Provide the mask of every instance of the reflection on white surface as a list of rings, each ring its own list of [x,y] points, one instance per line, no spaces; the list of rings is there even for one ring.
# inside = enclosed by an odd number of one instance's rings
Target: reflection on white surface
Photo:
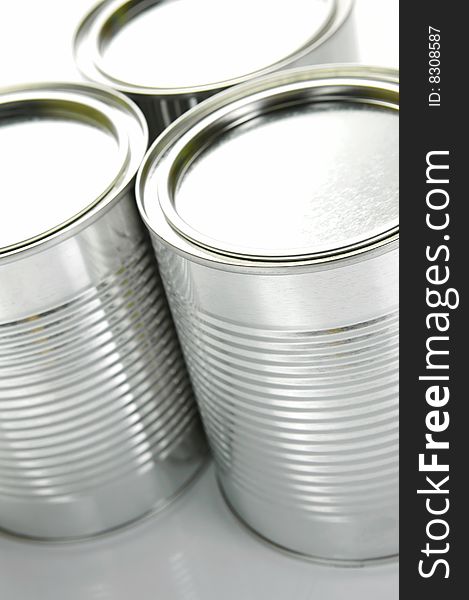
[[[255,538],[232,516],[222,499],[216,485],[211,466],[190,490],[167,510],[128,529],[93,541],[62,545],[42,545],[0,536],[0,599],[5,600],[274,600],[376,600],[393,600],[397,598],[397,564],[359,569],[344,569],[317,565],[285,555]]]

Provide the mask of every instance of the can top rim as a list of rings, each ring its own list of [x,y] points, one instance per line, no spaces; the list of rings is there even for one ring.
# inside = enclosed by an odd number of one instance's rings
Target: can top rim
[[[217,239],[194,227],[179,214],[175,199],[181,176],[187,173],[193,159],[201,154],[220,131],[224,132],[266,112],[285,107],[290,101],[294,103],[326,98],[330,100],[336,97],[343,100],[345,92],[355,99],[360,94],[360,101],[367,95],[373,103],[393,111],[398,111],[398,74],[395,70],[353,65],[333,65],[325,67],[300,68],[268,76],[227,91],[200,104],[178,119],[153,144],[147,154],[137,176],[137,204],[147,227],[166,243],[184,253],[217,262],[249,263],[279,265],[288,263],[307,264],[327,262],[362,253],[397,240],[399,228],[397,216],[383,229],[340,246],[319,248],[260,248],[255,251],[245,245]]]
[[[97,177],[93,183],[94,187],[88,186],[82,198],[79,193],[67,194],[67,189],[54,189],[54,194],[38,189],[38,196],[23,201],[23,185],[12,176],[11,186],[19,187],[21,210],[11,215],[11,230],[5,229],[6,238],[0,240],[0,258],[17,254],[31,248],[54,242],[66,232],[71,235],[98,215],[125,188],[135,175],[148,145],[148,128],[142,113],[134,103],[121,94],[97,85],[76,83],[47,82],[4,88],[0,91],[0,128],[7,127],[15,149],[11,164],[19,163],[25,171],[25,178],[34,176],[37,161],[42,169],[47,162],[52,171],[60,166],[53,162],[62,152],[62,147],[56,144],[64,141],[64,153],[83,137],[83,145],[104,139],[103,151],[112,148],[112,158],[103,170],[96,169]],[[31,133],[42,121],[49,130],[50,123],[61,130],[57,138],[42,137],[42,130],[34,131],[34,135],[43,146],[44,157],[37,157],[35,144],[31,148],[30,139]],[[88,153],[99,159],[98,148],[84,145],[71,155],[71,161],[87,148],[93,150]],[[79,169],[72,166],[69,174],[81,180]],[[42,184],[49,181],[49,166],[41,180]],[[28,187],[34,192],[34,181]],[[73,179],[65,183],[73,187]],[[84,164],[93,164],[90,158]],[[23,128],[25,133],[17,135]]]
[[[299,48],[281,58],[239,76],[221,79],[212,83],[202,82],[195,85],[170,85],[166,87],[151,85],[143,85],[114,76],[104,65],[101,52],[108,32],[120,24],[119,30],[127,21],[154,4],[165,2],[167,0],[103,0],[83,18],[74,35],[74,51],[77,67],[86,79],[105,84],[130,95],[172,97],[199,95],[211,95],[232,86],[246,82],[278,70],[286,68],[299,61],[335,34],[347,20],[352,10],[355,0],[325,0],[330,8],[327,17],[312,37],[305,43],[301,43]]]

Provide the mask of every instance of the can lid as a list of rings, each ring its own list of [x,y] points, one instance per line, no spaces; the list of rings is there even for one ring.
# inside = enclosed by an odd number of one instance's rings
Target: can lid
[[[178,236],[210,251],[253,260],[302,260],[341,255],[385,241],[398,233],[398,81],[376,79],[376,74],[354,67],[331,73],[313,69],[286,72],[243,87],[208,101],[179,120],[154,146],[147,159],[145,188],[140,206],[151,228],[161,220],[158,213],[162,212],[166,221]],[[163,230],[156,225],[158,235]]]
[[[133,178],[146,149],[147,139],[146,125],[140,112],[133,104],[120,95],[87,85],[59,84],[48,84],[8,90],[0,95],[0,163],[2,171],[2,205],[0,224],[0,254],[28,246],[50,236],[76,221],[96,207],[109,201]]]
[[[320,42],[349,14],[352,0],[246,0],[223,2],[218,0],[108,0],[99,5],[85,18],[77,32],[75,43],[77,63],[84,74],[92,80],[105,82],[125,92],[163,94],[194,93],[239,83],[249,77],[289,63],[315,44]]]

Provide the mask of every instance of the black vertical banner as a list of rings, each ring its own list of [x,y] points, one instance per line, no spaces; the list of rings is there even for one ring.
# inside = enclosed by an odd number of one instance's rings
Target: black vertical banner
[[[427,0],[423,2],[401,2],[400,65],[401,98],[400,111],[401,139],[400,157],[401,297],[401,482],[400,597],[405,600],[415,598],[452,600],[467,596],[465,581],[469,579],[469,568],[466,564],[469,503],[468,496],[469,431],[466,408],[469,402],[465,381],[469,370],[469,349],[464,342],[467,337],[467,281],[469,274],[469,162],[469,116],[467,64],[469,34],[464,2]]]

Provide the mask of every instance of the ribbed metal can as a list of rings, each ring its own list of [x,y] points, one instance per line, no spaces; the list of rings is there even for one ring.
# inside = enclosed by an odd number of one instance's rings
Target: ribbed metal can
[[[148,130],[141,111],[124,96],[91,85],[49,84],[6,90],[0,96],[0,157],[3,202],[0,229],[0,528],[22,536],[51,540],[90,536],[120,526],[168,503],[195,475],[203,463],[205,447],[193,395],[150,242],[135,207],[134,178],[147,146]]]
[[[297,69],[267,77],[226,92],[203,103],[178,120],[151,147],[137,177],[137,202],[151,235],[217,467],[221,491],[236,514],[255,532],[282,548],[317,560],[356,563],[393,557],[398,549],[398,73],[354,66]]]
[[[335,62],[353,62],[358,58],[353,15],[354,0],[294,0],[273,2],[269,0],[138,0],[104,0],[85,16],[76,33],[74,42],[76,65],[88,80],[108,85],[130,96],[145,113],[152,140],[178,117],[204,99],[228,88],[271,72],[299,66]]]

